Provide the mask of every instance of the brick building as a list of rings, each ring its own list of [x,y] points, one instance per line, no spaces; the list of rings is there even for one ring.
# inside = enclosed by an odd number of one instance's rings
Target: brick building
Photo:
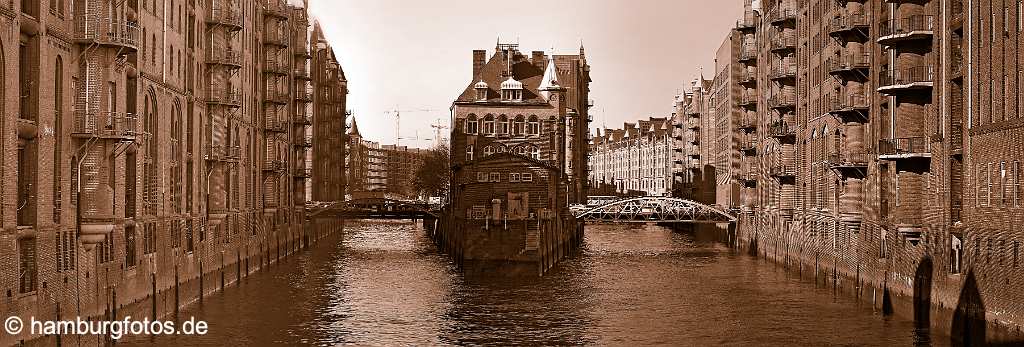
[[[673,157],[672,128],[668,119],[651,117],[646,120],[641,120],[635,123],[624,123],[623,129],[605,129],[603,133],[599,132],[592,138],[589,153],[589,175],[591,195],[600,195],[611,193],[621,194],[635,192],[650,196],[668,196],[672,188],[672,171]],[[608,188],[606,193],[604,187]]]
[[[349,126],[347,146],[349,153],[346,169],[348,184],[346,188],[347,193],[351,198],[384,197],[395,199],[415,199],[419,197],[413,186],[414,174],[430,155],[428,150],[395,145],[381,145],[376,142],[363,139],[354,118]]]
[[[116,317],[164,317],[202,293],[217,290],[215,278],[230,283],[249,271],[291,251],[305,235],[303,228],[305,196],[307,123],[299,121],[309,110],[308,84],[309,27],[303,2],[294,6],[276,0],[194,1],[150,0],[81,0],[0,2],[0,78],[7,86],[0,90],[0,159],[0,179],[7,183],[0,192],[2,287],[5,294],[0,311],[23,317],[101,317],[105,312]],[[2,345],[39,337],[24,333],[0,337]],[[94,344],[97,337],[81,337],[81,343]],[[75,343],[78,337],[65,335],[63,343]]]
[[[1024,323],[1024,287],[1015,283],[1024,277],[1020,247],[1024,233],[1016,227],[1023,219],[1020,161],[1024,137],[1020,130],[1018,89],[1024,75],[1019,66],[1024,6],[1019,1],[745,0],[745,14],[728,36],[739,37],[739,79],[716,76],[713,85],[724,83],[744,92],[735,104],[755,115],[741,144],[743,154],[739,167],[718,160],[715,176],[730,172],[744,182],[740,194],[740,243],[770,257],[824,266],[839,275],[856,280],[859,290],[874,290],[892,298],[897,311],[905,311],[960,336],[979,336],[978,326],[969,323],[984,319],[1017,332]],[[693,105],[693,92],[683,97],[674,119],[677,130],[688,105]],[[702,148],[694,153],[686,150],[675,159],[685,165],[689,155],[704,155],[704,136],[700,136]],[[728,141],[713,143],[715,153],[730,152]],[[685,172],[676,182],[686,182],[696,176]],[[684,184],[683,196],[700,195]],[[680,140],[696,139],[682,131]]]
[[[521,52],[517,44],[498,44],[489,60],[485,50],[473,50],[471,82],[452,105],[451,163],[454,168],[452,190],[454,216],[460,224],[472,230],[497,227],[497,221],[508,217],[538,220],[542,218],[553,223],[561,223],[557,217],[567,215],[569,204],[584,201],[586,195],[589,123],[588,109],[589,71],[582,46],[578,55],[546,55],[541,51],[534,51],[528,56]],[[481,168],[493,165],[504,169],[484,172]],[[532,228],[528,232],[536,233],[540,225],[531,222]]]
[[[311,170],[312,178],[308,180],[311,200],[316,201],[339,201],[345,199],[346,174],[341,168],[346,164],[346,119],[350,114],[346,107],[348,89],[344,71],[318,24],[313,27],[311,39],[312,51],[311,70],[303,75],[312,80],[312,89],[307,89],[314,101],[312,115],[304,117],[303,123],[313,125],[311,131],[307,133],[303,145],[312,146],[312,151],[308,151],[310,159],[317,159]]]

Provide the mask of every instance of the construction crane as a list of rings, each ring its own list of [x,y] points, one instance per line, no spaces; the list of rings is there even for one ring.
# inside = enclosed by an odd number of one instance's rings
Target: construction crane
[[[440,144],[442,139],[442,129],[449,129],[449,126],[442,124],[442,118],[437,118],[434,123],[431,124],[431,127],[435,129],[435,135],[434,139],[435,143],[435,146]]]
[[[397,104],[392,111],[385,111],[385,116],[393,116],[395,119],[395,131],[396,145],[400,145],[400,141],[403,139],[411,139],[420,140],[417,133],[416,138],[404,138],[400,136],[400,121],[402,112],[408,113],[423,112],[438,112],[442,110],[427,108],[421,108],[407,109],[401,110]]]

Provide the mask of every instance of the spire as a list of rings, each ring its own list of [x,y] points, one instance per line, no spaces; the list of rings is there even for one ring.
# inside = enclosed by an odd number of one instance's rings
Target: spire
[[[350,129],[348,133],[349,135],[353,135],[359,137],[360,137],[355,117],[353,117],[351,123]]]
[[[538,89],[542,91],[556,89],[560,88],[559,84],[557,80],[557,71],[555,67],[554,57],[549,52],[548,63]]]
[[[580,42],[579,54],[580,58],[585,58],[585,51],[583,41],[581,37]]]

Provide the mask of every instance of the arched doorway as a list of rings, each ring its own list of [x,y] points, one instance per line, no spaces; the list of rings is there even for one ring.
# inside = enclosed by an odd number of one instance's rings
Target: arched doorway
[[[914,294],[913,299],[915,324],[917,328],[928,328],[930,324],[931,294],[933,275],[933,262],[930,256],[926,256],[919,264],[915,273],[915,277],[913,285]]]

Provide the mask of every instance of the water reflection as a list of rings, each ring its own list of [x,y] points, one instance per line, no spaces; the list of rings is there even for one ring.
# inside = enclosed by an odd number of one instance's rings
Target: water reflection
[[[734,253],[718,244],[696,240],[692,235],[646,225],[617,226],[605,225],[588,226],[582,250],[542,278],[527,281],[496,278],[464,278],[413,224],[406,223],[351,223],[344,233],[311,250],[264,271],[186,311],[184,317],[194,316],[209,321],[211,334],[201,337],[166,336],[153,339],[137,338],[126,342],[165,345],[268,345],[285,344],[328,345],[345,344],[368,345],[556,345],[579,344],[616,345],[905,345],[942,339],[915,336],[914,322],[884,317],[851,298],[836,296],[759,259]]]

